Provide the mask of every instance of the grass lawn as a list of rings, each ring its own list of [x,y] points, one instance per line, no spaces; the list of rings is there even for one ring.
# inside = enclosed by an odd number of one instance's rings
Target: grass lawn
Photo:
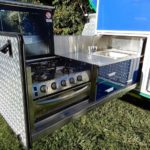
[[[83,116],[78,119],[73,121],[60,129],[57,130],[52,134],[38,141],[33,144],[33,150],[101,150],[99,149],[106,150],[124,150],[122,149],[130,150],[134,149],[141,150],[150,150],[150,103],[144,103],[140,100],[138,103],[136,102],[133,104],[140,104],[142,108],[136,105],[131,104],[123,100],[117,99],[109,102],[100,107],[95,110],[91,111],[86,115]],[[0,150],[18,150],[22,149],[17,139],[7,125],[4,120],[0,116]],[[127,96],[123,99],[129,100],[134,102],[134,98],[130,97],[131,96]]]

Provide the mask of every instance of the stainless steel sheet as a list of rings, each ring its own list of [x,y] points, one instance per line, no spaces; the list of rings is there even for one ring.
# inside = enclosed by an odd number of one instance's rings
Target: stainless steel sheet
[[[136,55],[134,55],[127,57],[119,59],[113,59],[106,57],[93,55],[84,53],[85,52],[65,52],[63,53],[58,53],[57,55],[68,58],[80,61],[85,62],[90,64],[99,66],[99,67],[112,64],[117,63],[122,61],[126,61],[131,59],[140,58],[140,56]]]
[[[136,38],[130,37],[132,38],[122,37],[116,37],[118,38],[111,36],[55,36],[54,41],[55,39],[55,53],[56,55],[72,59],[88,63],[93,65],[102,66],[108,65],[132,59],[139,58],[141,57],[141,55],[143,40],[140,38]],[[120,51],[126,51],[127,54],[133,54],[126,57],[122,57],[118,59],[114,59],[110,57],[106,57],[101,55],[95,55],[95,52],[100,52],[111,49],[111,48],[114,49],[120,53]],[[122,43],[123,43],[126,42],[126,44],[121,44]],[[115,42],[116,44],[114,44],[114,40]],[[117,41],[118,42],[120,43],[117,44]]]

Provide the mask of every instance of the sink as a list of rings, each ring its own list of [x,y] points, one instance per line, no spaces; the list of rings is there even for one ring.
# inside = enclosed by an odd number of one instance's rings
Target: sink
[[[107,57],[109,58],[116,59],[114,60],[125,58],[131,56],[132,54],[119,51],[115,50],[108,50],[104,51],[99,51],[92,53],[92,55],[101,56]]]

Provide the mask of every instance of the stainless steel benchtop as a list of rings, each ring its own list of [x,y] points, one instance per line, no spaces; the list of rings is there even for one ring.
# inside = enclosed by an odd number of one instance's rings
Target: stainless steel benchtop
[[[126,37],[122,37],[104,36],[92,36],[88,37],[82,36],[56,36],[54,37],[55,45],[55,53],[56,55],[72,59],[79,61],[85,62],[93,65],[102,66],[113,64],[119,62],[133,59],[142,57],[141,56],[142,46],[142,42],[141,38]],[[102,52],[104,53],[102,55],[101,51]],[[108,53],[106,55],[105,51],[106,52]],[[94,50],[93,48],[94,45]]]
[[[100,56],[84,53],[86,52],[70,52],[64,51],[64,53],[61,49],[60,53],[58,50],[56,53],[56,55],[68,58],[79,61],[85,62],[90,64],[99,66],[99,67],[112,64],[120,62],[129,60],[139,58],[142,56],[135,55],[131,55],[131,56],[119,59],[114,59],[106,57],[101,56],[99,55]]]

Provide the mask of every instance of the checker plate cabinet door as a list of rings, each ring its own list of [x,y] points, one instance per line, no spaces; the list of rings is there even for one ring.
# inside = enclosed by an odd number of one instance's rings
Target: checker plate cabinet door
[[[149,32],[150,30],[150,12],[149,14],[150,6],[150,0],[100,0],[98,1],[97,10],[97,32],[105,32],[120,31],[118,32],[123,31],[131,33],[136,32]]]
[[[23,80],[23,67],[22,58],[21,54],[23,49],[21,49],[21,39],[19,36],[15,35],[10,35],[0,34],[0,51],[1,49],[0,53],[0,112],[1,114],[12,129],[17,136],[18,136],[25,147],[27,147],[28,143],[27,138],[27,133],[25,111],[25,103],[24,99],[25,93],[24,95]],[[4,47],[11,43],[11,47],[7,47],[11,49],[12,50],[7,52],[7,48],[5,50],[4,52]],[[3,46],[3,51],[2,49]]]

